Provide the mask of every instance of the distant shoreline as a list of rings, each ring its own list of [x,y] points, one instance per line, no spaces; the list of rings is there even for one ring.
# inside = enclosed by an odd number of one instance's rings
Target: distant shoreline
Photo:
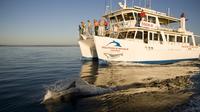
[[[78,45],[0,45],[0,47],[78,47]]]

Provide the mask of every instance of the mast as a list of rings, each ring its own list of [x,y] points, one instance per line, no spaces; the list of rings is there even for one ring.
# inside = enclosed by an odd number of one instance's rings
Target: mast
[[[109,0],[110,10],[111,13],[113,9],[112,8],[112,0]]]
[[[134,0],[132,0],[132,7],[134,7]]]
[[[170,16],[170,8],[168,8],[167,11],[167,15]]]
[[[124,0],[124,3],[120,2],[118,3],[121,8],[126,9],[127,7],[127,2],[128,1]]]
[[[139,5],[141,8],[142,4],[142,1],[140,0],[139,1]]]
[[[145,0],[145,7],[151,9],[151,0]]]
[[[128,7],[127,6],[127,2],[128,1],[124,0],[124,8]]]
[[[111,12],[112,12],[112,0],[105,0],[105,14],[107,14]]]

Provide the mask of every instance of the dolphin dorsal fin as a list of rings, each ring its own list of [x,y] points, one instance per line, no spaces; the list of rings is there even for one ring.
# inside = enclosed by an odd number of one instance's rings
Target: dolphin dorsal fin
[[[73,81],[68,88],[68,89],[71,88],[75,88],[76,87],[76,83],[77,82]]]

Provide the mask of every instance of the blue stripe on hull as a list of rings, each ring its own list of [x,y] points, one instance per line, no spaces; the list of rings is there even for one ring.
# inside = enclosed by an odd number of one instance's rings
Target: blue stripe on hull
[[[130,63],[135,63],[148,64],[170,64],[175,63],[181,61],[197,60],[199,59],[197,58],[191,58],[189,59],[183,59],[169,60],[163,60],[149,61],[130,61]],[[101,65],[102,63],[104,65],[109,64],[109,62],[105,60],[100,59],[99,63],[100,62],[99,64]],[[123,61],[118,61],[121,62]]]
[[[133,63],[137,63],[150,64],[168,64],[175,63],[181,61],[187,61],[192,60],[196,60],[199,58],[193,58],[189,59],[183,59],[171,60],[167,60],[153,61],[137,61]]]
[[[82,61],[91,61],[98,60],[98,57],[83,57],[83,56],[79,59]]]

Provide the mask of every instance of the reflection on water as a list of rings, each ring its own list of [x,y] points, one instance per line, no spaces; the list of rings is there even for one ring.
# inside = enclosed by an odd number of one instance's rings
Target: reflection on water
[[[81,67],[80,73],[80,77],[86,81],[90,84],[95,84],[96,80],[98,74],[99,66],[97,61],[86,61],[88,62],[83,62],[82,66]]]
[[[98,63],[96,62],[91,62],[83,63],[80,73],[82,79],[83,79],[91,84],[95,84],[97,86],[104,86],[108,87],[125,85],[135,83],[145,83],[154,81],[159,80],[163,80],[177,77],[178,76],[182,76],[191,75],[199,71],[198,62],[194,62],[186,61],[184,62],[180,62],[175,64],[165,65],[140,65],[122,66],[118,66],[98,67]]]
[[[51,105],[49,111],[69,110],[71,111],[92,112],[96,111],[101,112],[113,111],[117,112],[126,111],[140,111],[144,112],[155,111],[176,111],[185,108],[180,108],[180,105],[187,103],[194,93],[192,84],[198,80],[190,80],[195,74],[198,75],[200,62],[198,61],[188,61],[167,65],[134,65],[126,66],[122,65],[103,67],[98,66],[98,62],[84,62],[81,68],[80,73],[80,77],[85,81],[92,85],[99,87],[106,87],[111,88],[116,91],[102,95],[90,97],[81,98],[74,101],[63,104],[59,104],[60,107],[55,109],[55,105]]]

